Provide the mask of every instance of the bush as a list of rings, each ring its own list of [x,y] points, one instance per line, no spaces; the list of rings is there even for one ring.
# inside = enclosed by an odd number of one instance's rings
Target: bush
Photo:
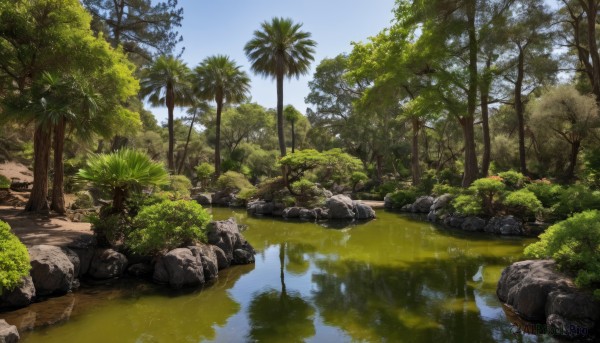
[[[407,205],[414,203],[417,197],[416,191],[412,189],[408,189],[404,190],[400,190],[390,194],[389,197],[392,203],[392,208],[400,208]]]
[[[306,196],[311,196],[315,194],[317,190],[316,185],[312,182],[306,179],[301,179],[291,184],[291,188],[293,192],[299,195]]]
[[[368,180],[369,178],[366,174],[362,172],[356,171],[357,172],[353,172],[351,176],[352,187],[353,191],[355,191],[358,185]]]
[[[386,196],[387,194],[392,193],[398,188],[398,186],[397,182],[393,181],[386,181],[376,187],[375,192],[377,192],[382,198]]]
[[[440,196],[444,194],[448,194],[457,195],[461,193],[462,193],[462,188],[458,187],[456,187],[446,184],[435,184],[432,190],[432,194],[436,196]]]
[[[524,220],[535,219],[535,215],[542,209],[542,204],[537,198],[534,193],[526,189],[522,189],[509,193],[503,201],[503,204],[506,208],[509,213],[514,215]]]
[[[515,190],[523,188],[527,179],[522,173],[510,170],[505,172],[498,173],[498,177],[502,178],[502,182],[506,185],[507,188],[511,190]]]
[[[282,191],[287,191],[284,184],[284,181],[282,177],[278,177],[274,178],[270,178],[265,180],[258,185],[257,190],[256,196],[261,199],[268,200],[272,200],[276,198],[278,194]]]
[[[248,181],[244,175],[233,171],[228,171],[219,177],[217,181],[217,185],[218,189],[223,191],[234,192],[239,191],[243,189],[253,188],[252,184]]]
[[[102,208],[100,215],[91,215],[89,219],[92,231],[96,234],[99,246],[114,246],[121,242],[131,230],[131,218],[128,214],[122,213],[113,213],[111,206]]]
[[[254,187],[250,188],[246,188],[239,191],[237,195],[237,199],[241,200],[245,203],[246,203],[251,199],[255,198],[257,193],[257,189]]]
[[[534,193],[541,203],[543,207],[550,208],[559,203],[562,192],[562,186],[553,184],[546,180],[537,180],[526,186],[526,189]]]
[[[493,177],[482,178],[475,180],[469,188],[469,190],[477,196],[480,200],[480,208],[485,215],[492,216],[495,214],[495,206],[500,197],[505,190],[505,186],[500,177],[491,176]]]
[[[553,214],[558,218],[563,219],[575,213],[581,212],[585,210],[596,209],[600,209],[600,192],[596,191],[592,191],[588,188],[582,185],[572,185],[574,186],[565,187],[560,194],[560,201],[553,209]]]
[[[201,182],[202,187],[206,187],[211,178],[215,172],[215,170],[214,165],[204,162],[200,164],[195,168],[195,169],[198,180]]]
[[[424,194],[431,194],[434,186],[437,184],[437,178],[435,172],[435,170],[431,169],[429,169],[422,174],[421,177],[420,184],[419,182],[418,189],[419,193]]]
[[[4,291],[10,291],[19,286],[23,277],[29,275],[30,265],[29,255],[26,248],[14,234],[12,234],[10,227],[7,223],[0,221],[0,295],[2,295]]]
[[[174,249],[180,247],[194,244],[194,243],[206,240],[206,226],[210,222],[211,218],[210,214],[197,203],[193,201],[180,200],[176,201],[165,201],[142,209],[133,222],[133,230],[128,234],[126,244],[133,252],[143,255],[155,254],[161,251]]]
[[[555,224],[546,230],[540,237],[540,241],[525,247],[525,255],[534,258],[553,258],[557,263],[560,269],[564,271],[576,274],[575,283],[582,288],[591,286],[597,288],[600,283],[600,211],[593,210],[576,214],[564,221]],[[595,294],[600,297],[600,290],[596,289]]]
[[[452,201],[452,205],[456,212],[465,215],[478,215],[483,214],[483,211],[481,201],[477,196],[471,195],[466,194],[464,195],[459,195]]]
[[[11,184],[11,180],[10,180],[6,177],[2,175],[0,175],[0,189],[6,188],[10,188]]]
[[[88,209],[94,207],[94,200],[92,196],[89,192],[85,191],[81,191],[76,193],[76,198],[72,205],[73,210],[74,209]]]
[[[162,187],[161,188],[166,191],[171,192],[173,200],[182,199],[190,199],[190,192],[192,187],[192,183],[186,176],[182,175],[172,175],[169,177],[170,181],[169,184]]]

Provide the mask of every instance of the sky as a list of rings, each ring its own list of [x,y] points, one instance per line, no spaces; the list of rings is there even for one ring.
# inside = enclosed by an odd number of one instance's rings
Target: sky
[[[309,92],[308,83],[312,78],[316,67],[322,59],[334,57],[341,53],[350,53],[352,48],[351,42],[366,41],[369,36],[374,36],[383,29],[390,26],[393,16],[394,0],[179,0],[179,4],[184,10],[184,19],[181,26],[178,30],[185,40],[180,45],[186,47],[182,57],[191,69],[197,66],[205,57],[218,54],[230,55],[251,77],[251,100],[267,108],[276,108],[276,86],[272,79],[265,79],[253,73],[243,50],[244,45],[251,39],[255,30],[259,29],[261,23],[274,17],[290,17],[294,22],[303,23],[302,30],[312,33],[312,39],[316,41],[315,59],[308,74],[298,79],[294,78],[284,83],[284,104],[291,104],[304,113],[308,105],[303,102]],[[160,122],[166,121],[167,112],[166,108],[150,108]],[[183,110],[175,109],[175,118],[183,116]]]

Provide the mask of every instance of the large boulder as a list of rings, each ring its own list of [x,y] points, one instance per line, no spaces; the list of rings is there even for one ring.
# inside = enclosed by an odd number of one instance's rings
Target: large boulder
[[[97,249],[92,259],[88,274],[95,279],[109,279],[121,276],[128,264],[126,256],[112,249]]]
[[[301,210],[304,208],[298,207],[288,207],[283,210],[283,215],[282,213],[283,218],[290,219],[295,219],[300,218],[300,216]]]
[[[178,289],[187,286],[195,286],[204,283],[204,275],[202,261],[200,254],[194,254],[189,248],[178,248],[168,252],[166,255],[159,257],[156,263],[153,278],[158,283],[168,284],[173,288]]]
[[[316,220],[318,217],[317,211],[313,209],[302,208],[300,211],[299,215],[299,219],[303,220],[307,220],[312,221]]]
[[[0,343],[15,343],[19,341],[20,337],[16,326],[8,324],[4,319],[0,319]]]
[[[470,217],[465,218],[461,225],[461,229],[465,231],[475,232],[479,232],[483,231],[486,224],[486,221],[481,218],[472,216]]]
[[[70,291],[75,278],[74,268],[73,264],[62,248],[48,245],[37,245],[29,248],[31,268],[30,274],[35,287],[37,296],[41,296],[55,294],[63,294]]]
[[[328,209],[328,215],[329,219],[354,219],[355,214],[353,210],[354,206],[352,199],[344,195],[339,194],[331,197],[326,200],[326,206]]]
[[[445,217],[443,221],[444,225],[446,225],[453,228],[461,228],[466,219],[466,217],[462,215],[454,214],[456,215],[449,215]]]
[[[454,197],[450,194],[444,194],[440,196],[436,198],[435,198],[430,208],[430,210],[438,210],[446,208],[450,203],[453,198]]]
[[[200,245],[192,246],[188,247],[193,254],[201,256],[201,261],[203,269],[204,278],[206,282],[207,281],[217,278],[218,274],[219,267],[217,253],[217,249],[223,251],[216,246],[204,244],[198,244]]]
[[[24,276],[22,280],[21,284],[16,288],[11,291],[5,291],[0,298],[0,307],[18,308],[28,306],[32,301],[35,298],[36,292],[31,276]]]
[[[354,202],[354,208],[353,208],[355,215],[355,219],[362,220],[370,219],[374,219],[376,216],[375,212],[372,208],[372,207],[363,203],[359,202]]]
[[[254,255],[255,251],[248,242],[244,239],[239,230],[239,226],[233,218],[223,221],[215,221],[208,224],[207,232],[208,243],[219,247],[225,254],[228,263],[236,264],[236,260],[234,258],[234,251],[238,249],[246,251],[250,254]]]
[[[430,209],[433,204],[434,200],[434,198],[430,196],[422,196],[418,198],[417,198],[411,207],[411,211],[414,213],[429,213]]]
[[[261,200],[256,200],[258,201],[254,201],[247,204],[247,212],[254,215],[272,215],[274,206],[272,202],[268,202]]]
[[[235,194],[232,193],[227,191],[220,191],[213,193],[211,196],[211,202],[213,205],[228,206],[229,206],[235,197]]]
[[[522,222],[517,219],[511,215],[507,216],[501,217],[494,217],[490,219],[489,223],[485,226],[484,231],[490,233],[501,235],[522,235],[524,231]]]
[[[199,194],[193,197],[195,198],[196,202],[203,206],[210,206],[212,202],[211,199],[211,195],[209,194]]]
[[[89,270],[90,265],[95,252],[96,244],[95,238],[92,235],[88,238],[82,238],[68,245],[68,249],[72,251],[76,254],[79,261],[78,266],[75,266],[76,277],[81,277],[87,274]],[[73,255],[69,257],[73,262]]]
[[[389,209],[393,209],[394,205],[392,199],[392,193],[389,193],[385,195],[384,200],[384,208]]]
[[[600,324],[600,304],[594,299],[592,294],[578,289],[570,278],[557,271],[555,262],[551,260],[529,260],[514,263],[503,271],[497,286],[497,296],[523,318],[533,322],[545,322],[550,332],[573,339],[585,338],[589,339],[590,334],[596,332]]]
[[[148,263],[140,262],[139,263],[135,263],[131,265],[127,268],[127,272],[128,274],[139,278],[146,277],[152,274],[154,269],[152,265]]]

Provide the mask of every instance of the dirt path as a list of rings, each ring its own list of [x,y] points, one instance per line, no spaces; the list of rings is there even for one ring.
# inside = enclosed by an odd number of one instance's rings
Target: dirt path
[[[6,222],[11,226],[12,230],[26,246],[41,244],[45,244],[61,246],[67,246],[83,237],[88,238],[93,235],[89,223],[72,222],[66,217],[53,215],[49,217],[42,217],[23,213],[22,208],[10,206],[0,206],[0,219]]]

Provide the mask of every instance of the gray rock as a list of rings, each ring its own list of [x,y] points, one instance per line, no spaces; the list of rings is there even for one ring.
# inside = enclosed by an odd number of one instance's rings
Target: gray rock
[[[415,213],[429,213],[430,209],[433,204],[434,200],[434,198],[430,196],[422,196],[418,198],[417,198],[413,204],[412,203],[411,211]]]
[[[203,272],[205,281],[208,281],[217,278],[219,269],[217,253],[214,251],[218,249],[222,252],[222,250],[215,246],[203,244],[198,244],[200,245],[188,247],[194,255],[200,255],[203,269]]]
[[[127,272],[131,275],[137,277],[144,277],[152,274],[154,269],[153,270],[153,266],[148,263],[146,263],[140,262],[142,263],[137,263],[133,264],[127,268]]]
[[[332,192],[328,190],[323,188],[322,191],[322,193],[325,198],[329,198],[333,196],[333,193]]]
[[[362,220],[371,219],[375,219],[376,215],[375,211],[373,210],[371,206],[364,204],[360,202],[356,202],[355,201],[354,206],[355,219]]]
[[[210,245],[211,248],[215,254],[217,261],[218,270],[221,270],[229,267],[231,263],[224,251],[220,248],[214,245]]]
[[[217,192],[212,194],[211,197],[211,203],[215,205],[225,206],[229,206],[229,205],[235,197],[236,196],[232,193],[225,191],[219,191]]]
[[[0,298],[0,307],[4,307],[17,308],[28,306],[32,301],[35,298],[36,292],[31,276],[24,276],[22,280],[21,284],[16,288],[11,291],[5,291]]]
[[[89,270],[90,264],[95,252],[95,248],[96,244],[95,240],[92,236],[90,239],[81,240],[74,242],[67,247],[76,254],[79,260],[78,272],[75,277],[81,277],[87,274]]]
[[[273,203],[264,201],[262,200],[259,200],[248,203],[247,208],[248,213],[256,215],[271,215],[273,211]]]
[[[200,254],[196,255],[188,248],[178,248],[168,252],[167,254],[159,258],[156,263],[153,278],[156,282],[169,284],[173,288],[178,289],[187,286],[196,286],[204,283],[204,278],[203,267]]]
[[[95,279],[109,279],[121,276],[127,267],[128,261],[124,255],[112,249],[97,249],[93,257],[88,274]]]
[[[316,220],[318,216],[316,211],[311,209],[303,208],[300,210],[299,217],[300,219],[304,220],[308,220],[313,221],[311,220]]]
[[[580,292],[566,293],[560,290],[556,290],[548,295],[545,312],[546,312],[546,321],[549,331],[558,333],[562,337],[572,340],[589,339],[590,334],[593,333],[600,321],[600,304],[592,299],[589,293]]]
[[[233,263],[238,265],[254,263],[255,261],[254,254],[252,253],[247,249],[236,249],[233,254],[234,260],[233,258]]]
[[[461,228],[466,218],[464,216],[460,215],[450,215],[446,217],[445,216],[444,221],[443,221],[445,225],[455,228]]]
[[[393,205],[392,199],[391,197],[392,193],[389,193],[385,195],[384,200],[384,208],[389,209],[393,209],[394,206]]]
[[[229,264],[230,263],[235,263],[233,254],[235,250],[240,249],[245,250],[254,255],[254,250],[239,232],[239,227],[233,218],[231,218],[225,221],[215,221],[210,223],[207,228],[207,233],[208,243],[219,247],[224,253]],[[222,265],[219,261],[219,267]]]
[[[476,217],[471,217],[473,216],[465,218],[461,225],[461,229],[465,231],[476,232],[481,232],[483,231],[485,226],[486,226],[486,222],[482,218]]]
[[[413,212],[413,205],[411,204],[407,204],[403,206],[400,209],[400,211],[405,212]],[[392,206],[391,208],[393,208]]]
[[[196,201],[198,203],[203,206],[210,206],[212,203],[210,194],[199,194],[194,197],[194,198]]]
[[[271,215],[274,216],[280,217],[283,216],[283,212],[286,207],[285,208],[285,204],[277,202],[274,202],[273,205],[273,209]]]
[[[15,343],[19,341],[20,337],[16,326],[8,324],[4,319],[0,319],[0,343]]]
[[[74,270],[74,277],[77,278],[80,274],[80,265],[81,265],[79,257],[77,253],[76,253],[72,250],[68,248],[62,248],[62,250],[71,262],[73,264]]]
[[[447,207],[453,198],[454,197],[450,194],[444,194],[440,196],[436,198],[435,198],[430,208],[430,210],[437,210],[442,209]]]
[[[339,194],[341,195],[335,195],[325,201],[329,212],[328,215],[329,219],[354,219],[354,213],[353,209],[354,205],[352,200],[347,196]]]
[[[301,210],[304,208],[298,207],[288,207],[283,210],[283,215],[282,213],[283,218],[291,219],[295,219],[300,218],[300,216]]]
[[[31,277],[36,290],[36,295],[41,296],[53,294],[63,294],[70,291],[75,278],[74,273],[74,267],[71,261],[61,248],[55,246],[45,245],[37,245],[29,248],[30,260],[32,268],[30,272]]]
[[[507,216],[501,217],[494,217],[490,219],[489,223],[485,226],[484,231],[490,233],[501,235],[522,235],[524,231],[523,228],[522,222],[517,219],[511,215]]]

